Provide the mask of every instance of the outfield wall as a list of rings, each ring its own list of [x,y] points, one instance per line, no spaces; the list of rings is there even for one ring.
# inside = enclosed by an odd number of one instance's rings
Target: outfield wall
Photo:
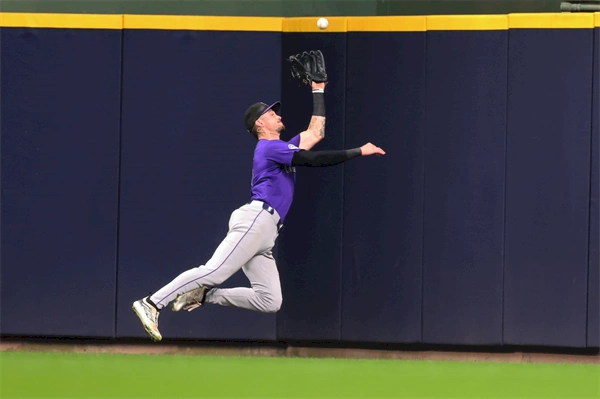
[[[331,17],[328,31],[316,30],[314,18],[43,14],[1,14],[2,247],[0,331],[3,335],[126,338],[147,336],[131,310],[131,302],[155,290],[184,270],[204,263],[225,235],[230,212],[248,200],[253,141],[242,125],[243,112],[251,102],[280,100],[289,137],[307,125],[312,108],[310,91],[292,80],[285,56],[317,47],[324,52],[328,69],[326,138],[316,149],[350,148],[372,141],[386,150],[387,156],[355,160],[333,168],[303,169],[298,174],[297,195],[276,249],[284,296],[281,312],[268,315],[212,306],[190,314],[161,313],[161,332],[165,338],[322,341],[472,345],[533,345],[576,348],[599,347],[598,170],[600,14],[522,14],[459,16]],[[248,285],[241,271],[224,286]]]

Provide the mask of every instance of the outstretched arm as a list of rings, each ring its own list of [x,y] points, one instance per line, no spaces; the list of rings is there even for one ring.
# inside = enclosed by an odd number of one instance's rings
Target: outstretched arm
[[[298,151],[294,153],[292,160],[292,166],[305,166],[320,167],[336,165],[359,156],[380,155],[385,155],[385,151],[369,142],[361,147],[352,149],[344,150],[322,151]]]
[[[312,82],[311,86],[313,94],[313,113],[307,130],[300,133],[300,141],[299,148],[306,150],[310,150],[315,145],[325,137],[325,106],[324,95],[325,83],[318,83]]]

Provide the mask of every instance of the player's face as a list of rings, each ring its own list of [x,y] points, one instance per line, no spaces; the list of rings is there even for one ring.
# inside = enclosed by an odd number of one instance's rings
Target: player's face
[[[270,110],[263,115],[262,115],[260,119],[262,123],[265,130],[270,131],[281,133],[285,130],[285,126],[282,122],[282,117],[278,115],[272,110]]]

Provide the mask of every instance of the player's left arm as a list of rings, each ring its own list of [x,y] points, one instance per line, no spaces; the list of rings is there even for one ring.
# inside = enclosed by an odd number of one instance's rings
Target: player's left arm
[[[311,86],[313,95],[313,113],[308,128],[304,131],[300,133],[300,142],[298,147],[305,150],[309,150],[312,148],[325,137],[325,126],[326,122],[325,111],[325,102],[324,97],[325,83],[320,83],[312,82]]]

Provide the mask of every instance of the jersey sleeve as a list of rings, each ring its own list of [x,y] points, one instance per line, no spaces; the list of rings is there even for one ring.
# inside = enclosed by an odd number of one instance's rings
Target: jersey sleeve
[[[291,166],[294,153],[300,150],[293,142],[295,138],[289,141],[291,142],[277,141],[270,141],[265,149],[264,155],[268,159],[274,162],[287,166]]]
[[[287,142],[290,144],[292,144],[297,147],[300,145],[300,139],[301,141],[300,134],[295,135],[290,141]]]

